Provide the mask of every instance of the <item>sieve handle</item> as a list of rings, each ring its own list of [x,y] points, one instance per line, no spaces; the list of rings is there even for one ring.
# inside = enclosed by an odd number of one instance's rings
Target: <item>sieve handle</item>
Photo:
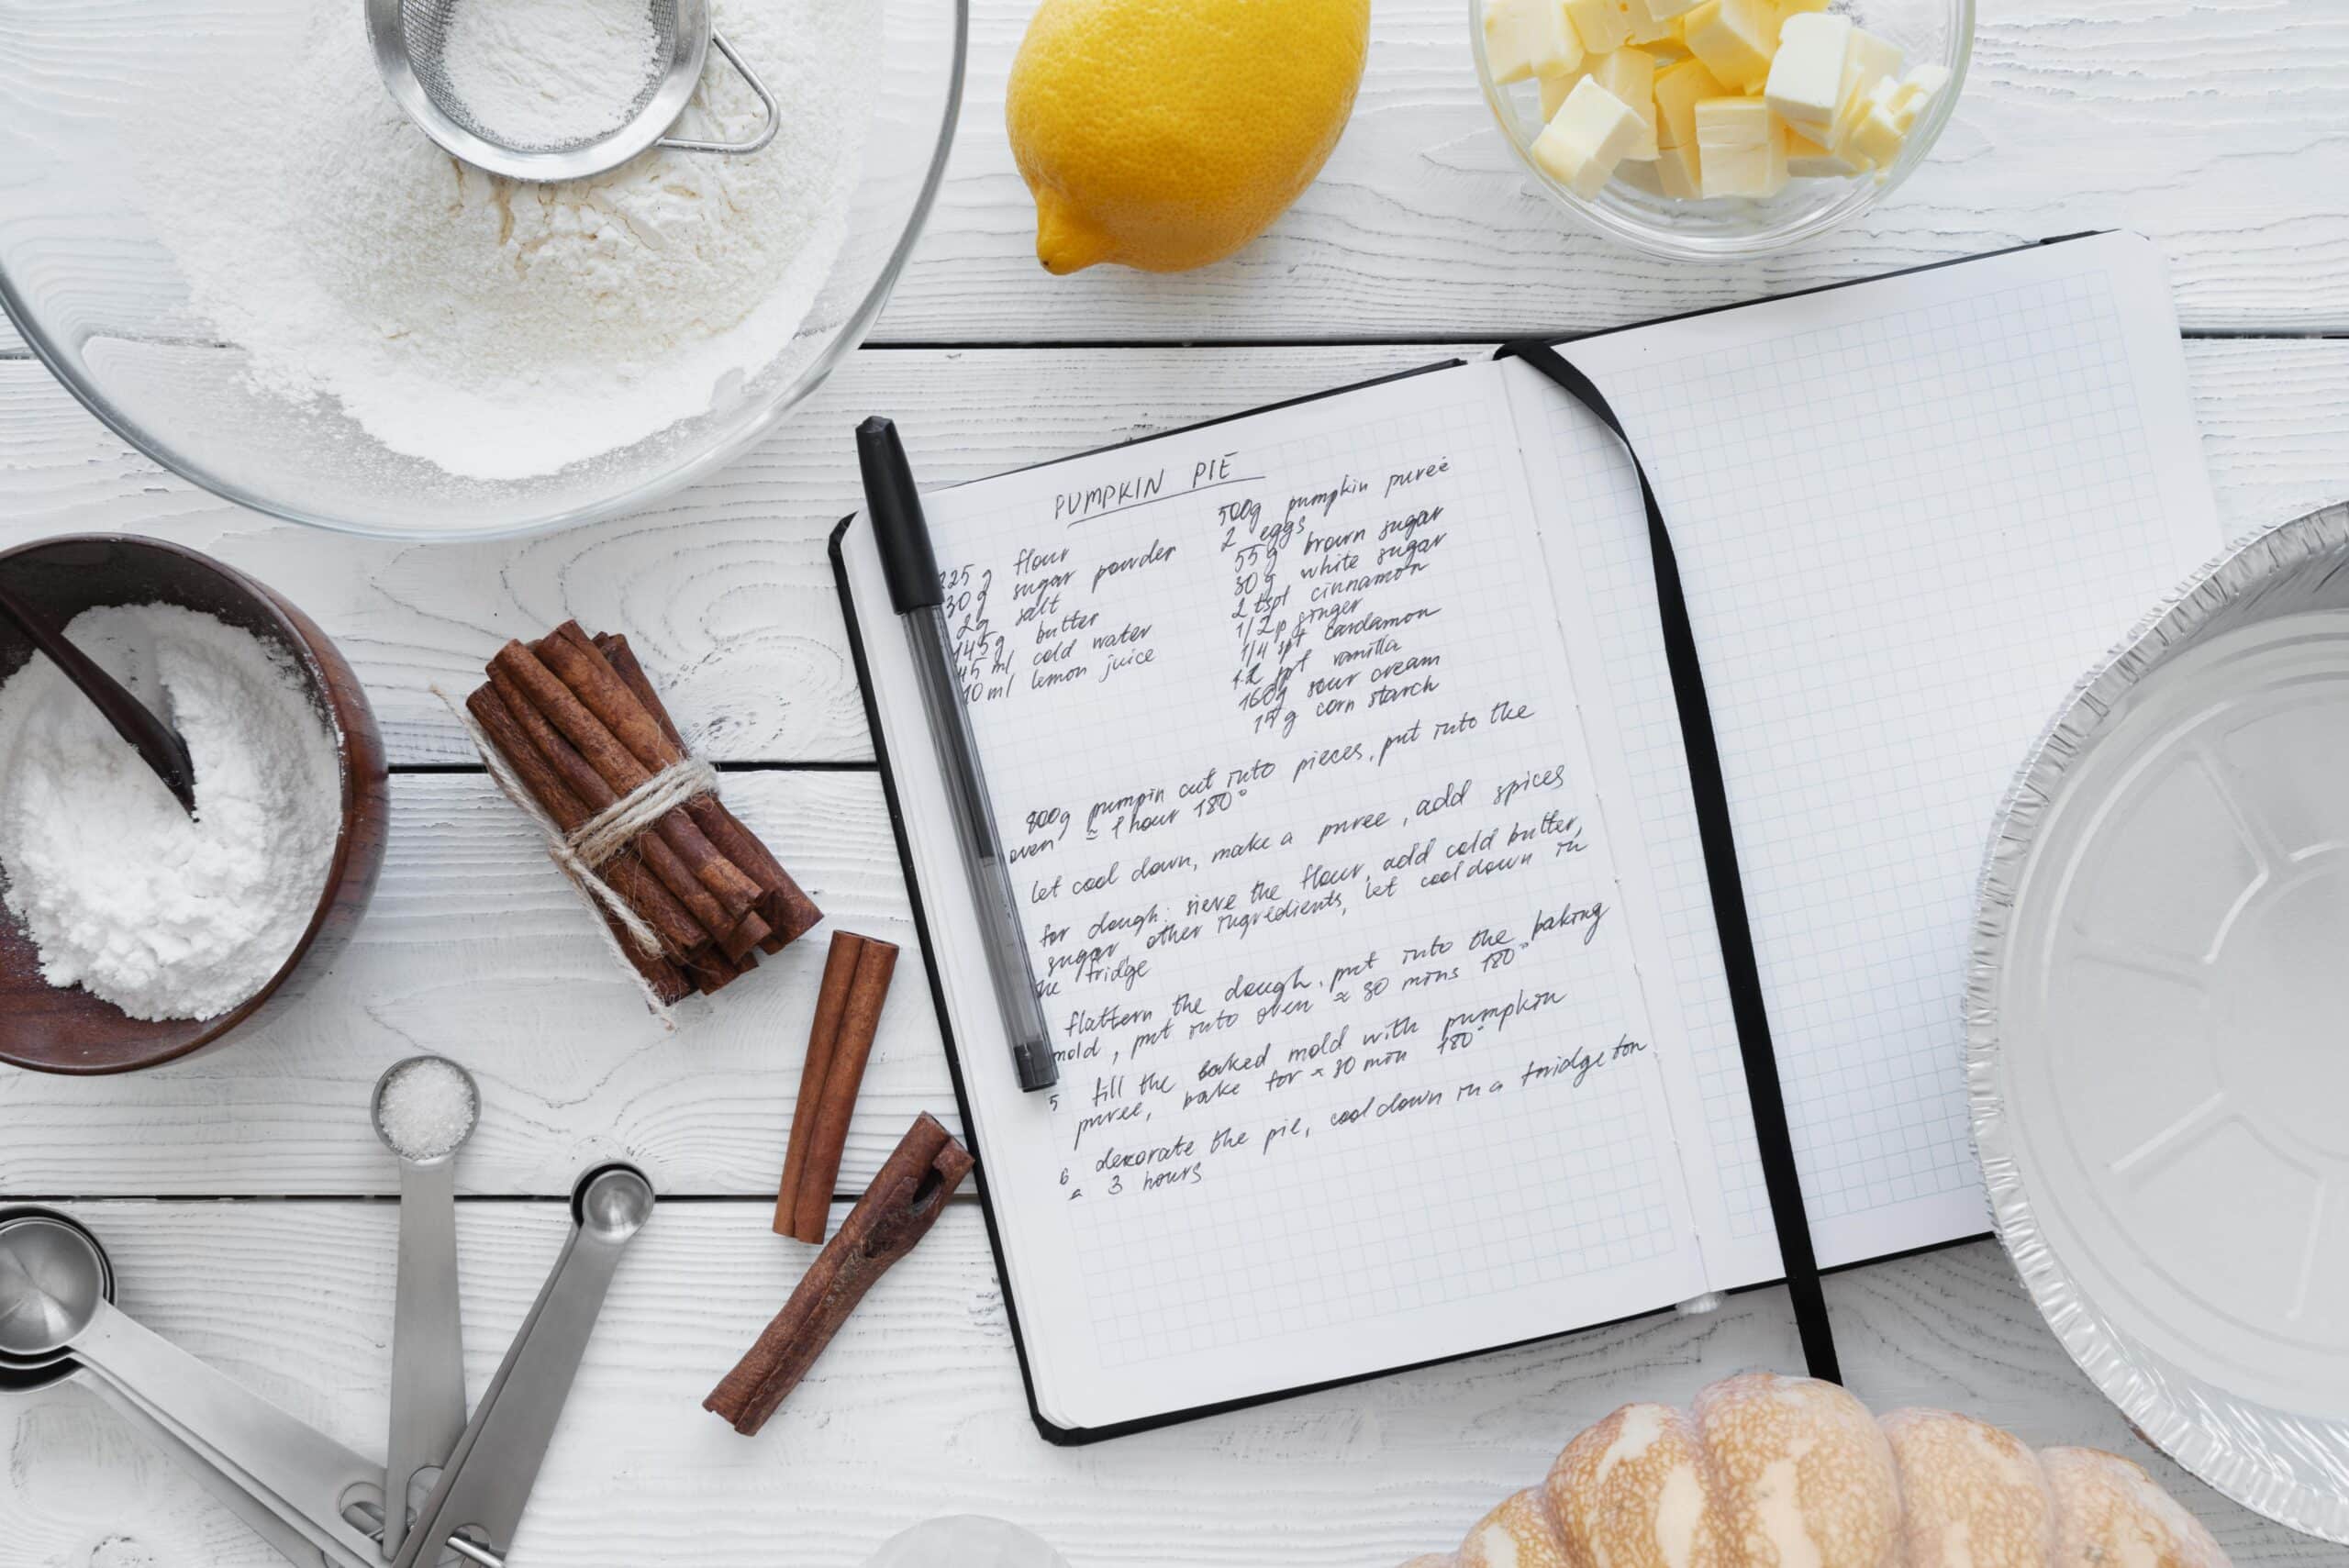
[[[754,152],[770,144],[780,124],[777,100],[757,73],[745,62],[719,30],[712,28],[709,39],[759,98],[765,115],[761,128],[747,140],[728,142],[663,136],[654,146],[669,150],[740,155]]]

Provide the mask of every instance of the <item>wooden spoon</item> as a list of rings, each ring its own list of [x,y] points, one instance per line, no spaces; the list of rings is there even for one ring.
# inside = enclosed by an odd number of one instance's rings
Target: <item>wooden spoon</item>
[[[0,583],[0,617],[14,623],[28,639],[50,658],[99,710],[117,733],[139,753],[188,813],[195,813],[193,760],[182,737],[10,589]]]

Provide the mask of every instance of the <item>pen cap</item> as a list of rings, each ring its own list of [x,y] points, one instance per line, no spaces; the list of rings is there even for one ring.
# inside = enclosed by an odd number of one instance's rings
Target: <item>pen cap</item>
[[[895,611],[901,615],[942,603],[937,566],[921,506],[898,434],[891,419],[878,416],[866,418],[856,428],[856,442],[868,517]]]

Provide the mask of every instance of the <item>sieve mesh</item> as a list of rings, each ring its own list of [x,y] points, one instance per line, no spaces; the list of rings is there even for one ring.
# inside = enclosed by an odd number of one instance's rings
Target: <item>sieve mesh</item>
[[[484,142],[516,152],[561,152],[577,150],[605,139],[644,115],[668,70],[688,52],[692,42],[680,28],[676,0],[647,0],[647,9],[657,38],[654,66],[633,100],[603,129],[589,135],[546,142],[516,142],[484,126],[473,115],[449,81],[444,57],[451,13],[469,0],[399,0],[406,55],[414,76],[436,109],[450,120]]]

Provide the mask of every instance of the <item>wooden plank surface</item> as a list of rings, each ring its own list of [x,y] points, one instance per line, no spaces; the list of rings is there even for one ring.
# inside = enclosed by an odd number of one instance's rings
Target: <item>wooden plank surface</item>
[[[1266,237],[1223,264],[1173,279],[1108,268],[1054,280],[1034,261],[1032,203],[1014,167],[1003,125],[1004,85],[1034,0],[975,0],[961,135],[930,221],[874,341],[939,343],[1132,340],[1423,339],[1598,327],[2095,228],[2132,227],[2157,238],[2173,261],[2182,317],[2190,330],[2245,332],[2349,329],[2349,111],[2337,84],[2349,64],[2349,7],[2320,0],[1979,0],[1976,50],[1958,115],[1924,171],[1852,228],[1765,261],[1731,265],[1655,262],[1583,234],[1530,183],[1490,120],[1473,72],[1464,0],[1377,0],[1371,55],[1353,120],[1323,174]]]
[[[1463,345],[1218,349],[870,350],[859,354],[791,421],[727,473],[637,517],[531,539],[482,544],[408,544],[340,537],[262,519],[160,472],[105,429],[28,361],[0,365],[0,546],[65,530],[157,531],[250,570],[308,610],[338,640],[368,687],[397,762],[470,761],[463,740],[429,685],[462,692],[504,637],[533,634],[571,615],[597,629],[627,631],[709,754],[730,761],[860,760],[871,755],[823,543],[833,523],[858,504],[850,427],[866,412],[897,414],[926,484],[953,483],[1490,346]],[[2349,494],[2349,341],[2278,339],[2188,342],[2186,349],[2222,515],[2232,530],[2281,520]]]
[[[391,1062],[422,1051],[451,1054],[476,1073],[485,1099],[483,1124],[458,1163],[462,1189],[484,1194],[567,1195],[579,1170],[599,1160],[622,1157],[640,1163],[666,1193],[767,1195],[775,1192],[829,927],[714,996],[682,1005],[674,1034],[653,1020],[518,812],[480,775],[396,776],[390,853],[373,906],[340,960],[238,1038],[188,1059],[134,1075],[79,1080],[0,1069],[0,1195],[395,1194],[396,1173],[366,1118],[372,1084]],[[731,775],[727,797],[792,868],[834,924],[906,945],[852,1128],[841,1184],[859,1191],[919,1108],[956,1120],[932,1006],[875,773],[763,772]]]
[[[1707,1381],[1754,1366],[1792,1364],[1798,1352],[1779,1293],[1751,1292],[1708,1318],[1666,1315],[1078,1451],[1048,1448],[1030,1428],[975,1207],[965,1202],[878,1288],[764,1434],[744,1440],[697,1406],[786,1293],[809,1250],[771,1236],[758,1205],[681,1205],[658,1212],[624,1262],[517,1542],[518,1563],[693,1562],[699,1568],[854,1568],[890,1533],[928,1517],[971,1510],[1006,1516],[1044,1534],[1080,1568],[1375,1568],[1451,1542],[1493,1501],[1538,1477],[1572,1432],[1631,1398],[1684,1401]],[[130,1313],[353,1448],[382,1451],[395,1211],[388,1204],[72,1205],[109,1248]],[[2036,1445],[2087,1441],[2138,1459],[2203,1516],[2242,1567],[2342,1558],[2217,1498],[2137,1440],[2062,1355],[1993,1246],[1978,1244],[1834,1277],[1827,1285],[1852,1388],[1878,1410],[1920,1403],[1961,1408],[2012,1428]],[[0,1562],[97,1568],[280,1568],[278,1561],[78,1388],[0,1399]],[[484,1386],[558,1247],[565,1211],[557,1204],[466,1204],[460,1216],[470,1387]]]

